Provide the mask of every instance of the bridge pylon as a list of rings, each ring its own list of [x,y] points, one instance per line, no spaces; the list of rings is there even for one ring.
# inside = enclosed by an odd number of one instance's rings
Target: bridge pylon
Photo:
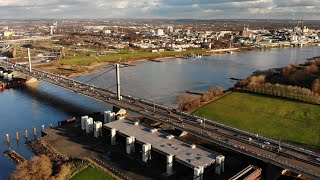
[[[121,98],[120,87],[120,64],[116,64],[116,71],[117,85],[117,94],[118,100],[119,100],[123,99]]]
[[[28,53],[29,67],[29,71],[31,74],[32,70],[31,59],[30,48],[28,48]]]

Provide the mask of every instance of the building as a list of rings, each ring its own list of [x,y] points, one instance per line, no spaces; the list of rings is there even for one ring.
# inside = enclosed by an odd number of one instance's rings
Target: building
[[[163,36],[164,35],[164,31],[162,29],[158,29],[156,32],[156,35],[159,36]]]

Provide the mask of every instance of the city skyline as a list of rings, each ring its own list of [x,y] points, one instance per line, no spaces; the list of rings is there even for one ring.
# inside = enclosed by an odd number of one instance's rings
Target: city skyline
[[[1,19],[6,19],[21,18],[25,19],[42,18],[125,18],[177,19],[263,19],[298,19],[315,20],[320,19],[320,12],[316,10],[320,8],[320,2],[316,0],[292,0],[288,1],[276,0],[187,0],[178,0],[174,1],[166,0],[141,0],[137,1],[121,0],[98,0],[94,1],[84,0],[52,0],[48,1],[30,0],[26,1],[18,0],[14,0],[10,1],[0,0],[0,13]]]

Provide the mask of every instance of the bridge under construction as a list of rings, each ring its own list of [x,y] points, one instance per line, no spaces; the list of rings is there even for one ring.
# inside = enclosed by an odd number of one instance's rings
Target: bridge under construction
[[[120,82],[119,65],[116,65],[117,79],[117,92],[102,88],[72,79],[60,76],[47,72],[31,68],[31,66],[19,65],[6,60],[1,60],[0,67],[5,69],[19,72],[38,79],[66,89],[104,102],[139,114],[144,117],[157,122],[162,123],[193,135],[197,137],[205,139],[215,144],[237,152],[263,161],[277,166],[306,176],[315,179],[320,179],[320,162],[316,160],[320,156],[314,152],[300,148],[254,134],[230,127],[221,124],[213,121],[206,121],[205,119],[198,117],[158,104],[142,99],[126,95],[120,94]]]

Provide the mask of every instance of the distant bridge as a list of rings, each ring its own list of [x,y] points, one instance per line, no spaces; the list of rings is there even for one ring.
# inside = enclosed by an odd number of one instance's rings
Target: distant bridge
[[[149,119],[171,126],[175,128],[211,142],[215,144],[232,150],[240,153],[266,162],[291,171],[316,179],[320,179],[320,161],[315,160],[320,156],[314,152],[286,144],[237,129],[223,125],[213,121],[206,121],[206,120],[159,104],[155,104],[146,100],[141,99],[125,95],[120,95],[119,64],[117,67],[118,92],[100,88],[89,84],[36,69],[23,65],[16,64],[6,60],[0,60],[0,67],[10,70],[16,71],[36,78],[77,93],[85,95],[104,102],[139,114]]]

